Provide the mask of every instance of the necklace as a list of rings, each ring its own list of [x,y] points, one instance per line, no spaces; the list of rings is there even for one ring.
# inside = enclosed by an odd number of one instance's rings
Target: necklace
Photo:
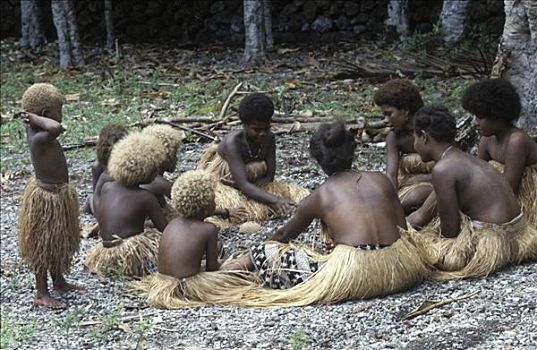
[[[440,160],[442,160],[449,150],[453,148],[453,146],[451,145],[445,149],[442,154],[440,158]]]
[[[260,155],[261,151],[261,147],[258,148],[256,153],[252,152],[252,150],[248,141],[245,134],[244,135],[244,142],[245,142],[248,154],[250,157],[250,159],[257,159]]]

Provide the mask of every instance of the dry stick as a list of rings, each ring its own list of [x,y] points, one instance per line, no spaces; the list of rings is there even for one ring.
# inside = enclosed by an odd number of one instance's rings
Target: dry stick
[[[411,319],[420,315],[422,315],[435,308],[457,301],[470,298],[470,297],[475,296],[479,292],[475,292],[463,295],[459,297],[454,298],[450,298],[442,301],[434,301],[426,300],[419,306],[414,310],[406,314],[402,319],[403,321]]]
[[[231,100],[233,97],[237,92],[239,90],[243,83],[241,82],[238,84],[237,84],[228,96],[225,101],[221,111],[219,115],[219,119],[223,119],[231,101]]]
[[[93,146],[95,146],[97,142],[97,141],[96,137],[95,139],[85,140],[81,143],[73,144],[67,144],[63,146],[62,147],[63,150],[66,151],[88,147]]]
[[[175,83],[159,82],[154,83],[156,82],[141,81],[140,84],[149,85],[165,86],[178,87],[185,86],[180,84]]]
[[[133,320],[138,319],[141,317],[139,316],[146,317],[151,316],[155,314],[154,312],[151,312],[144,315],[139,314],[137,315],[126,316],[121,318],[120,320],[124,322]],[[79,326],[83,327],[84,326],[88,326],[102,324],[102,321],[87,321],[79,324]]]
[[[175,123],[164,120],[155,120],[155,123],[160,124],[164,124],[190,132],[206,138],[214,142],[218,139],[215,137],[200,131],[191,128],[176,124]]]

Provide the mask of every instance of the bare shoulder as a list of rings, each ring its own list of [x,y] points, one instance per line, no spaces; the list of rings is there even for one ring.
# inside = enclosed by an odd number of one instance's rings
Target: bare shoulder
[[[433,178],[439,180],[454,177],[458,173],[460,166],[464,167],[461,161],[461,157],[453,157],[455,158],[445,159],[440,161],[436,163],[432,171]]]
[[[201,221],[197,221],[192,225],[193,231],[194,229],[197,233],[202,235],[205,239],[209,239],[218,235],[218,228],[214,224],[207,222]]]
[[[224,154],[228,152],[232,149],[236,149],[238,146],[238,139],[241,134],[242,134],[242,130],[235,130],[233,131],[232,131],[226,135],[224,137],[221,141],[218,146],[218,150],[222,153]]]
[[[537,147],[537,143],[527,134],[527,132],[521,129],[517,128],[515,128],[513,132],[511,134],[508,143],[509,147],[514,146],[518,148],[519,147]]]

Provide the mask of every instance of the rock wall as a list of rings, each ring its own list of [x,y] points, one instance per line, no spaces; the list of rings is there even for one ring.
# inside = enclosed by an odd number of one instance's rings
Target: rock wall
[[[113,13],[116,35],[123,42],[157,42],[180,41],[242,43],[243,37],[242,0],[113,0]],[[356,39],[362,36],[373,37],[383,32],[387,8],[387,0],[271,0],[274,36],[276,41],[331,40],[335,38]],[[74,1],[82,40],[86,42],[105,41],[104,8],[104,0],[90,0],[88,1]],[[504,20],[503,7],[503,0],[476,0],[471,3],[470,11],[471,25],[477,24],[485,27],[488,33],[501,34]],[[431,30],[438,19],[443,0],[409,0],[410,29],[413,31],[426,32]],[[1,0],[0,5],[1,30],[0,37],[20,37],[20,0]],[[50,11],[50,0],[40,0],[47,36],[54,41],[55,34]]]

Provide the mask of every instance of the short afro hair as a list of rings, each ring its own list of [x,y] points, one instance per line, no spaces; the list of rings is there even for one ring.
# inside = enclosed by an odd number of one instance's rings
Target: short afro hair
[[[339,171],[343,171],[351,168],[354,157],[354,151],[356,147],[356,142],[353,135],[347,130],[344,122],[340,120],[330,124],[322,124],[310,139],[309,151],[311,156],[319,163],[328,176]]]
[[[521,109],[520,97],[513,85],[508,81],[504,79],[486,79],[473,84],[467,88],[462,98],[462,104],[463,108],[481,118],[498,119],[504,120],[511,123],[518,119],[520,115]]]
[[[151,135],[158,138],[166,149],[167,160],[172,159],[176,154],[184,138],[184,133],[171,127],[172,126],[158,124],[154,124],[147,127],[142,130],[142,133],[146,134]]]
[[[29,87],[24,93],[22,97],[22,110],[33,113],[41,116],[43,112],[45,110],[61,109],[64,102],[64,97],[54,85],[47,83],[36,83]]]
[[[274,113],[274,107],[272,102],[269,97],[261,93],[254,93],[248,95],[241,100],[239,107],[239,119],[244,123],[248,124],[255,120],[266,122],[270,122]]]
[[[381,86],[374,96],[374,101],[378,106],[387,105],[395,107],[398,109],[404,109],[408,110],[411,116],[415,114],[417,110],[421,108],[424,104],[420,94],[416,86],[412,84],[409,80],[403,79],[394,79],[387,82]]]
[[[107,166],[109,160],[110,154],[115,143],[116,143],[120,140],[127,135],[127,130],[122,125],[116,124],[109,124],[101,129],[96,146],[96,151],[97,161],[101,164]]]
[[[422,130],[430,134],[437,141],[450,143],[454,142],[457,133],[456,124],[456,119],[445,106],[425,106],[417,111],[414,117],[414,129],[416,132]]]
[[[163,151],[162,146],[158,139],[149,135],[145,135],[139,132],[134,132],[129,134],[121,140],[116,143],[112,150],[108,165],[108,169],[111,176],[117,181],[125,186],[129,187],[145,183],[149,181],[151,176],[155,174],[158,170],[158,158],[152,155]]]
[[[213,209],[215,198],[215,189],[217,182],[216,178],[211,174],[202,170],[194,170],[192,171],[187,171],[177,178],[172,187],[171,192],[171,204],[178,212],[180,216],[187,218],[198,218],[213,214],[208,211]]]

